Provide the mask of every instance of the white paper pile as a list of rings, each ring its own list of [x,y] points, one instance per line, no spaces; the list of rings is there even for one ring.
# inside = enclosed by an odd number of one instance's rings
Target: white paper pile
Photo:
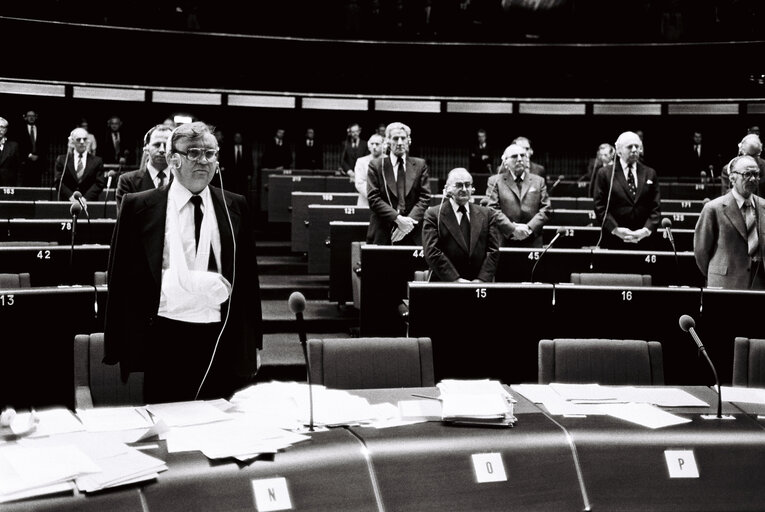
[[[513,398],[497,380],[443,380],[437,386],[440,391],[440,397],[442,404],[442,417],[443,421],[462,422],[479,422],[503,424],[508,425],[516,422],[513,413]]]

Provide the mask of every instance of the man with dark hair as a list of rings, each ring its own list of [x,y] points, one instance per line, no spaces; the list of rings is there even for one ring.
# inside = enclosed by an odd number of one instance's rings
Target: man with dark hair
[[[244,197],[209,186],[218,166],[218,144],[207,124],[196,122],[179,125],[168,139],[167,161],[174,178],[169,185],[124,196],[111,244],[108,272],[108,293],[105,333],[105,364],[119,364],[124,379],[130,372],[144,371],[144,400],[149,403],[228,397],[236,390],[248,384],[258,368],[262,338],[261,311],[255,249],[249,212]]]
[[[18,134],[19,149],[21,158],[21,178],[22,186],[29,187],[37,187],[41,186],[43,173],[48,164],[46,151],[47,149],[48,139],[44,130],[40,130],[37,123],[38,117],[37,113],[33,110],[29,110],[24,115],[25,124],[21,134]]]
[[[477,132],[477,141],[470,151],[469,162],[469,172],[474,173],[493,174],[494,168],[493,155],[487,140],[487,131],[480,128]]]
[[[169,183],[170,176],[167,170],[168,164],[166,158],[166,145],[172,129],[164,125],[156,125],[148,131],[144,139],[144,145],[143,149],[145,157],[140,169],[122,174],[119,179],[115,196],[118,210],[120,208],[122,200],[125,194],[158,188]]]
[[[340,169],[343,173],[353,178],[355,165],[357,159],[368,154],[367,141],[360,138],[361,128],[358,123],[353,123],[347,127],[347,137],[343,144]]]

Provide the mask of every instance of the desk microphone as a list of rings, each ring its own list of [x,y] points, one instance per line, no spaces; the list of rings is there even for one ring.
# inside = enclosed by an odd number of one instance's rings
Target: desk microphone
[[[302,348],[306,365],[307,376],[307,380],[309,391],[309,431],[314,432],[313,406],[311,374],[309,360],[307,352],[307,338],[305,328],[303,321],[303,312],[306,306],[306,299],[302,293],[295,291],[289,296],[288,303],[290,310],[295,314],[299,338]]]
[[[114,170],[110,170],[107,174],[107,182],[105,192],[105,196],[103,210],[103,215],[105,219],[106,217],[108,196],[111,184],[113,179],[118,173]]]
[[[82,211],[82,206],[78,203],[71,203],[70,208],[70,213],[72,217],[71,238],[71,242],[69,258],[69,262],[70,284],[75,285],[73,260],[76,231],[77,221],[79,215]]]
[[[560,236],[566,233],[566,227],[561,226],[557,228],[556,233],[554,237],[551,241],[545,248],[540,256],[535,263],[532,269],[530,281],[534,283],[534,273],[537,266],[544,256],[549,249],[550,249]]]
[[[672,225],[672,220],[666,217],[662,219],[661,225],[664,229],[668,239],[672,247],[676,266],[676,270],[679,268],[677,256],[676,248],[671,229]]]
[[[565,177],[564,175],[559,175],[558,179],[552,184],[548,191],[548,194],[550,194],[558,185]]]
[[[695,331],[695,321],[690,315],[682,315],[679,319],[679,325],[682,330],[690,333],[698,348],[700,353],[703,353],[713,372],[717,388],[718,399],[717,416],[718,419],[722,419],[721,408],[722,399],[721,398],[721,389],[717,373],[714,365],[708,355],[700,339]]]
[[[89,215],[88,213],[86,204],[83,199],[82,193],[79,191],[74,191],[73,196],[73,198],[77,201],[81,208],[85,213],[87,218],[89,219]]]

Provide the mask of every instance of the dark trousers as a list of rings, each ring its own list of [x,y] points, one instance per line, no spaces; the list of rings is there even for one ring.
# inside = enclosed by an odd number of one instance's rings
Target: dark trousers
[[[198,399],[229,398],[237,388],[235,373],[222,357],[220,343],[209,372],[205,378],[223,322],[211,323],[189,323],[157,317],[152,329],[148,360],[144,374],[144,398],[147,403],[186,401]],[[197,394],[204,378],[204,383],[197,397]]]

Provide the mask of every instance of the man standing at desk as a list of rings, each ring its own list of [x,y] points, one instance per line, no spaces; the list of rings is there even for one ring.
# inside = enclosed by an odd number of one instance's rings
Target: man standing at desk
[[[249,212],[244,197],[208,185],[218,168],[218,144],[207,124],[196,122],[181,125],[173,131],[168,142],[167,161],[175,179],[168,186],[124,196],[111,244],[105,335],[105,364],[120,364],[123,377],[134,371],[144,371],[144,399],[148,403],[227,397],[237,389],[247,384],[258,369],[258,352],[262,345],[261,309],[255,251]]]
[[[125,194],[158,188],[168,183],[170,178],[166,156],[166,144],[172,129],[164,125],[157,125],[148,131],[144,138],[144,146],[143,150],[146,155],[143,168],[122,174],[119,178],[116,194],[116,201],[118,210]]]
[[[603,235],[602,246],[614,249],[631,249],[658,228],[660,217],[660,191],[656,171],[639,161],[642,150],[642,141],[635,132],[624,132],[618,138],[615,144],[617,157],[612,166],[603,166],[597,172],[593,189],[594,208],[597,221],[602,227]]]
[[[367,188],[370,213],[370,220],[366,242],[381,245],[421,245],[422,241],[420,223],[429,204],[430,194],[428,179],[428,168],[425,160],[408,156],[411,143],[411,131],[409,127],[396,121],[386,126],[386,143],[391,153],[370,161],[368,172]]]
[[[58,190],[58,199],[62,201],[75,201],[73,195],[75,191],[79,191],[85,201],[97,201],[101,192],[105,186],[103,163],[102,159],[97,156],[90,155],[87,150],[89,145],[88,132],[82,128],[75,128],[70,134],[68,141],[69,146],[67,149],[68,153],[57,157],[55,166],[54,185]]]
[[[705,204],[695,227],[694,242],[694,251],[697,265],[707,279],[707,286],[734,289],[765,289],[765,271],[763,267],[765,232],[762,225],[765,218],[765,200],[756,195],[760,177],[760,171],[756,160],[750,156],[739,156],[732,161],[729,174],[732,186],[728,193]]]
[[[445,188],[447,199],[438,206],[431,207],[426,211],[423,226],[423,242],[424,256],[432,272],[432,280],[451,282],[493,282],[499,256],[500,237],[497,216],[501,214],[492,209],[472,203],[470,199],[473,189],[472,176],[465,168],[456,168],[449,172]]]
[[[525,148],[515,143],[507,147],[502,156],[502,162],[499,173],[490,177],[487,183],[486,200],[489,207],[500,211],[516,225],[511,238],[505,238],[502,246],[533,247],[542,247],[543,241],[542,231],[549,218],[551,206],[544,178],[529,171],[529,157]]]

